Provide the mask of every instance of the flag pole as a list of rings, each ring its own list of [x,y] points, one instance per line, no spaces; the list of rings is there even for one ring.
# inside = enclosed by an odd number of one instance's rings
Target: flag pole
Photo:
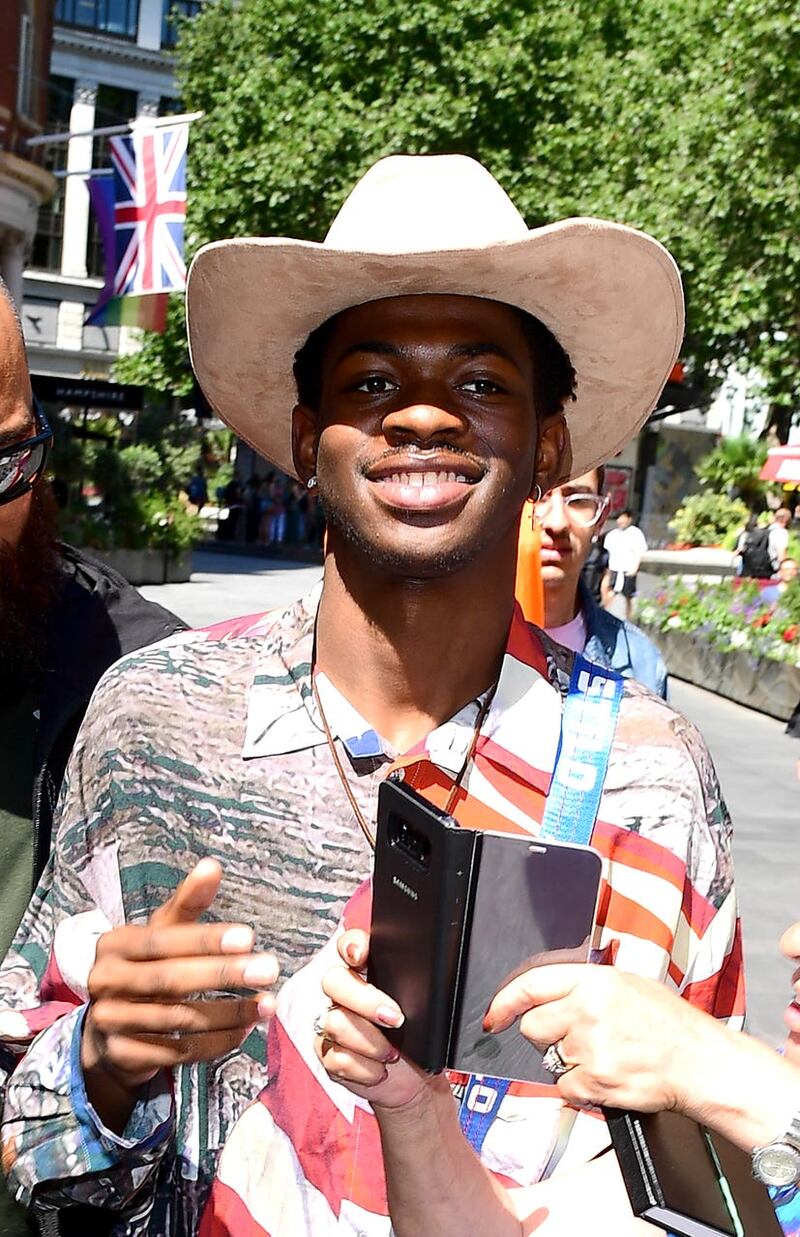
[[[137,127],[152,128],[189,124],[203,117],[204,111],[172,115],[161,117],[140,116],[123,124],[96,128],[82,131],[53,133],[40,135],[27,139],[27,147],[33,147],[48,144],[52,145],[64,143],[76,138],[121,135],[133,132]]]

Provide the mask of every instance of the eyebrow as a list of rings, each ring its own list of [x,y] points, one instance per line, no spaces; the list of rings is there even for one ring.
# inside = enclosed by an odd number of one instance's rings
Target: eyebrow
[[[471,359],[486,355],[494,355],[506,360],[518,368],[517,362],[510,352],[497,343],[489,342],[476,342],[453,345],[448,351],[448,360],[463,357]],[[384,340],[364,340],[356,343],[347,348],[338,358],[337,365],[352,355],[369,353],[403,358],[409,355],[409,349]]]
[[[408,355],[408,350],[387,341],[375,340],[364,340],[356,343],[347,348],[337,359],[337,365],[352,355],[366,353],[402,357]]]
[[[36,423],[35,418],[31,418],[24,427],[17,431],[5,430],[0,430],[0,450],[20,446],[36,434]]]
[[[518,368],[517,362],[510,352],[497,343],[491,342],[477,342],[466,344],[458,344],[449,350],[448,356],[452,358],[460,357],[475,358],[486,355],[494,355],[506,360]]]

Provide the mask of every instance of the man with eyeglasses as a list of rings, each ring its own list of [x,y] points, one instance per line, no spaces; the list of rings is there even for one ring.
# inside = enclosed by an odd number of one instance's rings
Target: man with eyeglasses
[[[6,951],[48,857],[53,812],[67,760],[92,691],[103,671],[123,654],[183,629],[184,624],[163,608],[145,601],[120,575],[56,539],[55,505],[44,473],[53,432],[31,391],[21,327],[6,287],[0,282],[0,874],[0,954]]]
[[[602,529],[608,510],[608,498],[602,495],[603,471],[601,467],[550,491],[534,508],[541,531],[541,562],[545,612],[545,627],[549,635],[559,643],[629,677],[634,678],[664,698],[667,694],[667,671],[659,652],[641,631],[628,621],[623,621],[600,606],[586,586],[581,574],[592,546]]]

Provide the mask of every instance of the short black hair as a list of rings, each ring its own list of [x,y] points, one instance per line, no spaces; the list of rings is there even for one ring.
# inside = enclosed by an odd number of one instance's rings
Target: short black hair
[[[533,363],[534,389],[534,402],[538,416],[544,419],[562,411],[568,400],[574,400],[576,376],[568,355],[549,328],[537,318],[517,306],[506,306],[517,315],[530,350]],[[313,331],[295,356],[293,369],[299,402],[315,412],[319,411],[322,394],[322,369],[326,349],[340,316],[345,310],[328,319]]]
[[[629,508],[624,508],[617,513],[617,519],[621,516],[626,516],[632,520],[633,520],[633,511]]]

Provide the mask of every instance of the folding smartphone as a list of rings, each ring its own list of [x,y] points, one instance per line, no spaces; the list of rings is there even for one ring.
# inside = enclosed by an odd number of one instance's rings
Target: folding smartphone
[[[587,960],[599,889],[601,859],[591,847],[539,842],[529,836],[461,829],[454,820],[400,782],[386,781],[379,789],[369,980],[395,999],[405,1013],[404,1026],[386,1034],[405,1054],[430,1073],[449,1068],[521,1080],[553,1081],[541,1066],[541,1054],[520,1035],[516,1025],[497,1035],[484,1034],[482,1020],[495,993],[514,977],[533,966],[556,962]]]

